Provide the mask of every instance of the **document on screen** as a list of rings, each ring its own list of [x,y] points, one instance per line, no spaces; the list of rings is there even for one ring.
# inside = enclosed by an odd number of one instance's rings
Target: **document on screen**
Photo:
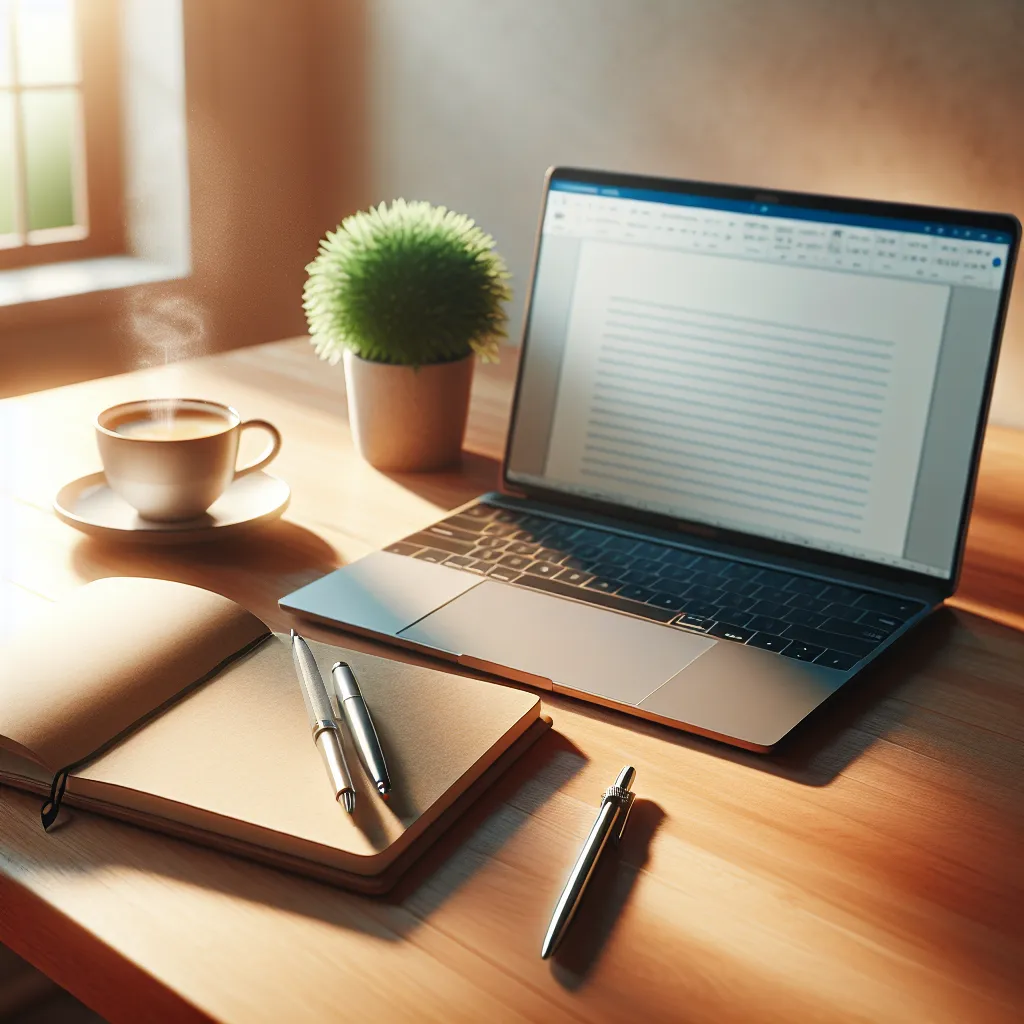
[[[588,240],[582,245],[544,477],[586,492],[688,519],[764,535],[790,535],[900,555],[903,549],[949,298],[949,286],[937,284]]]

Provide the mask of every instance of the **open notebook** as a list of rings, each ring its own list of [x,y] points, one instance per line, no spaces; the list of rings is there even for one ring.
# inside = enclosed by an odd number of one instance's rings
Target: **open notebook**
[[[231,601],[198,588],[161,580],[108,579],[85,585],[0,647],[0,781],[50,797],[43,808],[43,822],[50,823],[62,801],[365,891],[386,891],[412,859],[514,758],[547,728],[538,697],[512,688],[309,642],[325,680],[335,660],[351,664],[377,729],[395,787],[388,802],[381,800],[362,770],[349,736],[344,739],[358,794],[355,814],[349,817],[336,802],[311,735],[287,636],[271,633],[261,621]]]

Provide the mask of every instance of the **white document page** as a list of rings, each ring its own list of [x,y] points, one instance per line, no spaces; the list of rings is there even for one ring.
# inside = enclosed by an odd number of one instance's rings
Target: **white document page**
[[[861,549],[896,557],[902,556],[950,289],[943,285],[587,240],[582,245],[544,479],[593,496],[755,534],[843,549]]]

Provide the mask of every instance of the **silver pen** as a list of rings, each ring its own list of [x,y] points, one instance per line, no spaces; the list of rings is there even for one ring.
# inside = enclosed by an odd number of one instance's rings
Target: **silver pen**
[[[356,794],[341,744],[341,735],[334,714],[329,695],[313,655],[305,641],[292,629],[291,633],[293,659],[301,687],[314,741],[319,749],[337,799],[348,813],[354,813]]]
[[[545,959],[551,956],[559,946],[575,914],[587,885],[609,840],[616,843],[621,839],[635,796],[630,790],[635,776],[635,768],[626,765],[620,772],[613,786],[605,791],[597,817],[555,907],[541,950],[541,956]]]
[[[383,798],[391,791],[391,781],[376,731],[351,669],[345,662],[336,662],[332,668],[332,675],[339,706],[354,739],[363,765]]]

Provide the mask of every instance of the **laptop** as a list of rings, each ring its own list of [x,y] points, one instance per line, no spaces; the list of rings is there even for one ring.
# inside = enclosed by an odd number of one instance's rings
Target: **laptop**
[[[796,725],[934,610],[956,586],[1021,227],[1011,216],[563,168],[548,171],[500,492],[484,494],[435,523],[282,598],[288,612],[759,752],[771,750]]]

